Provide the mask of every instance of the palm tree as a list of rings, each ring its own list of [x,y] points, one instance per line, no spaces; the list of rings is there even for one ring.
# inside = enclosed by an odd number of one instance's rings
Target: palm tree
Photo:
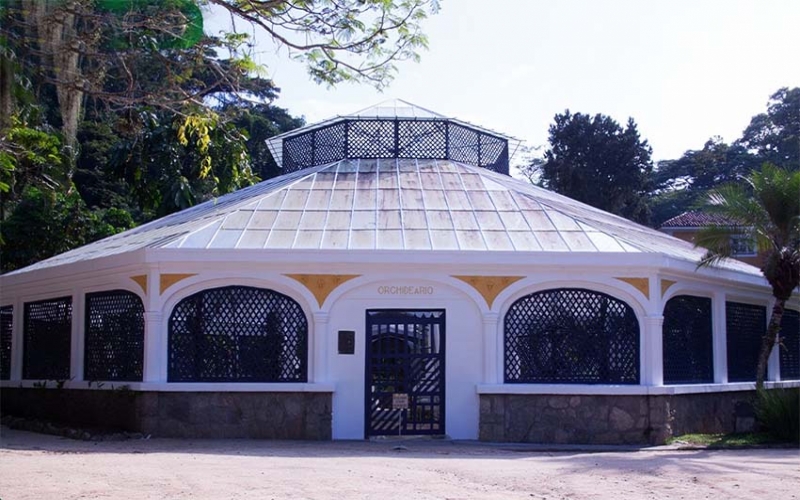
[[[768,358],[777,341],[786,302],[796,288],[800,287],[800,171],[789,171],[766,163],[760,171],[754,171],[740,183],[723,186],[709,193],[704,209],[710,213],[718,214],[733,222],[730,226],[710,226],[699,232],[694,244],[709,249],[699,262],[698,267],[711,266],[723,259],[733,255],[733,236],[744,237],[755,243],[759,252],[763,257],[762,273],[771,286],[775,301],[766,332],[762,340],[756,371],[756,386],[759,390],[763,388]]]

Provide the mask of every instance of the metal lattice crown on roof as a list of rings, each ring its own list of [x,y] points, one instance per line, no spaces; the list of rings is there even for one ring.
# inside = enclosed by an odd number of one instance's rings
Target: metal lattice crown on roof
[[[340,116],[277,136],[267,141],[270,150],[277,163],[286,173],[309,167],[326,164],[345,159],[447,159],[482,167],[504,174],[509,174],[509,141],[514,147],[520,142],[505,136],[431,111],[401,100],[390,100],[349,115]]]

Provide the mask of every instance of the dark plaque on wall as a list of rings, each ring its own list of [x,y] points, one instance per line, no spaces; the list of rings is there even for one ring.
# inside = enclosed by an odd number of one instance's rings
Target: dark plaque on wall
[[[338,333],[338,354],[347,354],[351,355],[355,353],[355,332],[351,331],[340,330]]]

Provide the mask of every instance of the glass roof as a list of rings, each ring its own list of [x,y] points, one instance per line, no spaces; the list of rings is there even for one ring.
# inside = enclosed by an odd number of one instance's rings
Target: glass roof
[[[658,253],[683,260],[697,261],[702,251],[685,242],[519,180],[478,167],[447,160],[345,160],[300,171],[273,179],[38,263],[22,271],[112,255],[144,248],[197,249],[270,249],[365,250],[545,252],[612,253]],[[730,260],[725,267],[751,273],[756,269]]]

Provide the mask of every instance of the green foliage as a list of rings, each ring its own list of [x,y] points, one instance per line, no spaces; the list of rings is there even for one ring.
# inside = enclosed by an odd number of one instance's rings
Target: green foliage
[[[555,123],[549,127],[549,147],[544,156],[545,161],[541,171],[541,183],[547,188],[603,210],[643,223],[649,218],[646,196],[650,188],[650,174],[652,170],[651,149],[646,140],[640,138],[635,122],[631,118],[624,129],[610,117],[599,114],[593,117],[581,113],[571,114],[568,110],[555,116]]]
[[[80,196],[76,191],[65,193],[46,191],[30,186],[24,192],[20,201],[15,206],[7,219],[0,223],[0,232],[5,243],[2,249],[2,270],[5,272],[26,266],[43,259],[133,227],[133,221],[127,212],[114,209],[95,211],[88,210]]]
[[[704,447],[716,449],[745,448],[775,444],[776,438],[766,433],[735,433],[731,434],[687,434],[670,438],[667,440],[667,444],[683,447],[687,446],[692,447]]]
[[[791,89],[787,88],[780,89],[770,97],[767,112],[753,117],[738,143],[758,155],[761,160],[769,162],[789,170],[800,170],[800,86]]]
[[[755,408],[757,419],[772,437],[781,441],[800,444],[800,388],[782,389],[760,390]]]

